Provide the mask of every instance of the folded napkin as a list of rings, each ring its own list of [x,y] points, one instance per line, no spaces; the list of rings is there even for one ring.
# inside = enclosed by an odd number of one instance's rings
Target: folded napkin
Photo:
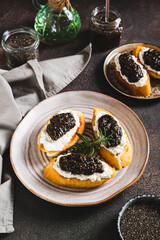
[[[77,77],[86,66],[90,59],[91,55],[91,43],[88,46],[76,55],[60,58],[37,62],[37,60],[31,60],[21,66],[16,68],[9,71],[4,70],[0,69],[0,94],[1,98],[0,105],[0,115],[1,113],[0,122],[0,233],[8,233],[14,231],[13,222],[13,183],[12,178],[7,174],[9,173],[2,172],[2,161],[6,160],[2,158],[3,154],[9,145],[10,139],[14,130],[19,122],[26,113],[34,106],[43,99],[48,97],[59,92],[60,91]],[[2,173],[4,181],[2,183]]]

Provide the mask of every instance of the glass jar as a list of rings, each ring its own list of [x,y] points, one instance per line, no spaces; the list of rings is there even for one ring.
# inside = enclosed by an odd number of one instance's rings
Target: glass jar
[[[35,27],[35,29],[39,35],[42,41],[56,45],[66,43],[74,39],[77,35],[81,27],[81,22],[80,17],[77,11],[73,8],[73,12],[71,9],[67,9],[67,7],[64,7],[60,15],[60,9],[54,9],[47,5],[41,5],[38,0],[32,0],[33,3],[35,7],[39,10],[35,18],[34,29]]]
[[[119,46],[122,36],[123,27],[121,17],[118,11],[111,7],[110,6],[109,15],[109,22],[105,21],[105,6],[100,6],[102,7],[96,7],[93,11],[91,15],[90,23],[91,35],[91,41],[96,48],[103,50],[108,50],[113,48]]]
[[[3,33],[2,40],[2,46],[5,52],[6,57],[7,61],[7,65],[9,69],[17,67],[25,63],[29,60],[33,59],[38,58],[39,54],[38,50],[39,42],[39,37],[37,33],[31,28],[26,27],[22,27],[17,29],[12,30],[8,30]]]

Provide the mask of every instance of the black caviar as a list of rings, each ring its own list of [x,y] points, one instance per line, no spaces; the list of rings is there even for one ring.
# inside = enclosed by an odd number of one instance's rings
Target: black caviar
[[[136,82],[141,78],[143,77],[143,73],[141,68],[133,59],[131,54],[124,53],[119,56],[119,61],[121,68],[121,73],[128,78],[128,81],[132,83]]]
[[[109,22],[108,25],[105,21],[105,13],[103,12],[101,12],[96,15],[96,23],[95,20],[91,20],[90,24],[91,30],[91,40],[93,44],[94,45],[95,45],[97,49],[108,50],[113,48],[114,47],[119,46],[122,36],[122,23],[120,22],[119,26],[117,23],[117,27],[113,26],[112,27],[112,22],[116,20],[115,17],[117,17],[113,14],[110,14]]]
[[[122,131],[121,127],[120,127],[115,119],[111,116],[107,114],[108,115],[105,115],[101,116],[98,120],[98,129],[100,129],[102,131],[103,135],[110,136],[110,140],[108,140],[109,144],[107,143],[106,142],[106,147],[114,147],[120,144],[122,135]]]
[[[78,174],[91,175],[96,172],[99,173],[103,173],[103,167],[101,162],[98,158],[91,156],[87,155],[83,155],[79,153],[77,153],[75,154],[65,155],[61,157],[59,162],[60,166],[61,169],[65,171],[71,172],[73,174]]]
[[[56,140],[63,136],[66,133],[75,126],[75,120],[72,114],[70,113],[61,113],[63,114],[58,114],[54,116],[50,119],[50,123],[47,125],[46,132],[48,133],[52,140]]]
[[[157,71],[160,71],[160,52],[154,49],[150,49],[147,51],[145,51],[143,56],[144,62],[147,66],[148,65],[153,69]]]
[[[160,206],[157,204],[151,203],[147,201],[138,201],[133,204],[127,208],[127,209],[122,216],[121,221],[120,227],[122,236],[124,240],[159,240],[160,238]]]

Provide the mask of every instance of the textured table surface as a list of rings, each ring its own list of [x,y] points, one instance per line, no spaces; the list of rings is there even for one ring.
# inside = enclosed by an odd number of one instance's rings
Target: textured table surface
[[[15,232],[10,234],[1,234],[0,239],[13,240],[34,240],[43,239],[48,240],[52,239],[75,240],[101,240],[105,239],[114,240],[119,240],[116,223],[119,210],[129,199],[135,196],[145,194],[154,194],[160,197],[160,193],[159,189],[160,183],[160,164],[159,157],[160,153],[159,149],[160,127],[160,106],[159,99],[155,100],[141,100],[129,98],[115,91],[106,81],[103,72],[103,65],[107,52],[99,52],[93,50],[92,56],[88,65],[82,73],[70,84],[62,92],[76,90],[89,90],[103,93],[117,99],[130,107],[139,117],[143,123],[147,131],[150,142],[150,153],[148,162],[145,170],[139,180],[127,189],[108,201],[99,205],[88,207],[77,207],[73,208],[60,206],[47,202],[37,197],[27,190],[16,177],[10,165],[8,151],[5,155],[5,159],[4,167],[12,172],[15,183],[15,199],[14,222]],[[160,19],[158,10],[160,5],[159,0],[150,1],[148,0],[136,0],[132,1],[124,0],[112,0],[110,4],[120,11],[123,19],[124,29],[123,39],[120,45],[135,42],[144,42],[154,44],[160,47]],[[89,34],[89,20],[91,12],[98,4],[101,5],[106,1],[87,0],[72,0],[71,3],[78,11],[81,17],[82,27],[79,34],[76,39],[69,43],[62,46],[51,46],[40,43],[40,60],[42,60],[75,54],[87,45],[90,41]],[[13,1],[0,0],[0,37],[6,29],[16,28],[23,25],[33,27],[35,15],[37,11],[29,0],[11,0]],[[0,68],[6,68],[5,60],[0,46]]]

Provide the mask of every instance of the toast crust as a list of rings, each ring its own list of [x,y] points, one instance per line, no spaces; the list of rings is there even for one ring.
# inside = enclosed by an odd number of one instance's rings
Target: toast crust
[[[147,81],[142,87],[138,87],[135,85],[131,84],[124,79],[120,74],[120,73],[117,69],[115,62],[114,64],[115,72],[117,77],[122,84],[128,91],[131,94],[135,96],[146,96],[150,95],[151,91],[151,87],[149,74],[147,72]]]
[[[115,167],[117,169],[122,169],[122,167],[125,167],[131,163],[132,159],[132,150],[131,145],[128,139],[127,135],[124,130],[124,133],[126,137],[127,140],[123,150],[122,153],[116,155],[112,153],[104,147],[100,147],[99,152],[100,154],[107,163],[113,167]],[[95,138],[97,137],[97,131],[95,131],[93,127],[95,126],[95,120],[96,116],[95,115],[97,111],[102,111],[107,113],[114,117],[111,113],[101,108],[95,108],[93,111],[92,126]],[[119,125],[122,127],[120,124]]]
[[[45,127],[49,122],[52,117],[56,115],[55,113],[45,124],[42,128],[39,134],[38,135],[38,146],[41,151],[46,152],[47,156],[49,156],[53,157],[57,156],[62,152],[73,146],[79,139],[79,138],[76,133],[74,134],[69,142],[64,147],[61,151],[48,151],[45,149],[43,144],[41,142],[40,144],[41,133]],[[76,132],[81,133],[79,134],[83,134],[85,127],[85,118],[82,112],[78,111],[75,111],[77,114],[79,118],[80,124],[80,126],[78,127]]]
[[[97,180],[93,182],[89,180],[81,180],[76,178],[72,178],[68,179],[59,174],[53,167],[54,163],[57,159],[58,158],[53,158],[47,165],[44,169],[44,177],[48,180],[52,182],[57,185],[70,188],[90,188],[96,187],[102,184],[107,181],[115,175],[115,169],[110,167],[109,165],[109,167],[113,172],[110,178],[104,178],[99,181]]]

